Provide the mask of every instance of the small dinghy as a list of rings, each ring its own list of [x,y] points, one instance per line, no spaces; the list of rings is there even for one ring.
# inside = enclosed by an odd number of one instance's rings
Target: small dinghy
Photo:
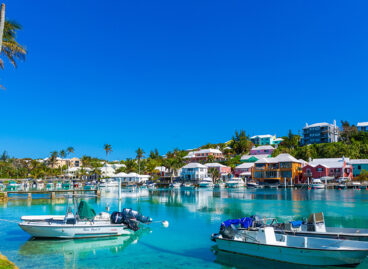
[[[121,212],[113,212],[111,215],[107,212],[102,212],[98,214],[90,207],[86,201],[82,200],[81,201],[76,209],[76,199],[74,199],[74,212],[69,206],[65,215],[66,216],[59,215],[37,216],[24,216],[21,218],[22,222],[18,224],[24,231],[37,238],[81,238],[102,237],[111,236],[128,235],[139,229],[139,223],[151,223],[152,219],[144,216],[138,212],[130,209],[125,209]]]
[[[319,213],[314,213],[309,216],[308,220],[304,221],[300,221],[296,220],[288,223],[275,223],[274,226],[276,233],[282,233],[303,236],[328,238],[341,239],[356,240],[363,241],[368,241],[368,229],[354,228],[332,227],[326,227],[323,213],[321,212]]]
[[[221,224],[220,233],[212,235],[212,240],[216,242],[218,249],[222,251],[251,256],[283,262],[298,264],[320,266],[351,266],[360,264],[368,254],[368,242],[364,242],[348,240],[330,239],[314,237],[298,236],[279,234],[275,233],[274,227],[269,226],[253,228],[252,218],[244,218],[237,220],[230,220],[226,221]]]

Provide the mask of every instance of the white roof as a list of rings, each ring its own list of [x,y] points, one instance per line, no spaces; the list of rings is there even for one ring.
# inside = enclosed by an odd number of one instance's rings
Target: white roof
[[[284,141],[284,139],[282,138],[278,138],[274,139],[274,141]]]
[[[215,153],[222,154],[222,152],[218,149],[203,149],[196,151],[192,151],[188,153],[188,155],[183,158],[191,158],[195,157],[195,154],[210,153]]]
[[[228,167],[219,163],[207,163],[204,165],[210,168],[215,167]]]
[[[154,168],[156,169],[154,170],[157,170],[161,172],[168,173],[169,171],[166,167],[162,166],[158,166]]]
[[[241,169],[250,168],[254,166],[254,163],[243,163],[243,164],[236,166],[235,169]]]
[[[116,173],[114,177],[126,177],[127,174],[123,172],[121,172],[117,174]]]
[[[250,150],[272,150],[270,149],[274,150],[275,148],[269,145],[264,145],[262,146],[254,147]]]
[[[195,168],[206,168],[208,167],[199,163],[190,163],[182,167],[182,169]]]
[[[271,158],[264,158],[260,159],[254,163],[273,163],[286,162],[290,162],[299,163],[301,162],[289,154],[285,153],[281,154],[278,155],[278,156]]]
[[[332,126],[334,125],[326,122],[321,122],[323,123],[315,123],[310,125],[306,124],[306,126],[302,129],[306,129],[312,127],[319,127],[328,126]]]
[[[358,122],[357,125],[357,127],[367,127],[368,126],[368,122]]]
[[[353,159],[348,162],[351,164],[368,164],[368,159]]]
[[[347,163],[349,162],[349,158],[323,158],[319,159],[314,159],[310,162],[309,163],[310,166],[315,167],[319,165],[326,166],[324,167],[331,168],[336,167],[340,168],[343,166],[344,162],[344,159]]]
[[[251,158],[252,157],[256,157],[258,160],[264,158],[268,158],[270,154],[261,154],[257,155],[243,155],[241,158],[241,160],[247,160]]]
[[[251,137],[251,139],[258,137],[263,138],[272,138],[273,136],[269,134],[265,134],[267,135],[256,135]]]

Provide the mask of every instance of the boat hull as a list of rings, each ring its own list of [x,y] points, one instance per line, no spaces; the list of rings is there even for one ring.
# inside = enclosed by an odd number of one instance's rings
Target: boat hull
[[[72,225],[61,225],[47,224],[23,223],[18,224],[20,225],[21,229],[29,234],[33,237],[40,238],[65,238],[63,239],[82,238],[103,237],[112,236],[127,235],[133,232],[124,225],[115,224],[105,225],[92,224],[78,225],[80,224]]]
[[[216,241],[219,250],[239,254],[272,260],[297,264],[320,266],[342,266],[355,265],[359,264],[364,260],[368,253],[368,250],[334,250],[310,249],[291,247],[285,247],[274,245],[268,245],[249,242],[230,240],[217,238]]]

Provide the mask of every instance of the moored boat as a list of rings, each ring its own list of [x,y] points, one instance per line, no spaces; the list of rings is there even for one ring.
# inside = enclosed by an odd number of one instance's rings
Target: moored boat
[[[275,231],[278,233],[282,233],[302,236],[317,237],[327,238],[342,239],[355,240],[364,241],[368,241],[368,229],[364,228],[356,228],[334,227],[326,227],[323,213],[322,212],[316,213],[310,215],[307,221],[291,221],[288,223],[278,223],[274,225]]]
[[[171,183],[169,187],[172,188],[176,189],[181,187],[181,183],[175,182],[173,183]]]
[[[189,182],[186,182],[181,185],[181,189],[188,190],[190,190],[195,189],[195,185],[193,185],[193,184]]]
[[[233,177],[233,178],[226,182],[226,187],[231,188],[239,188],[244,186],[244,183],[242,179],[237,177]]]
[[[121,212],[113,212],[111,215],[107,212],[102,212],[96,216],[95,212],[83,199],[79,204],[77,209],[72,210],[68,208],[66,215],[62,216],[55,215],[47,216],[24,216],[21,218],[22,222],[18,224],[24,231],[37,238],[81,238],[100,237],[124,235],[128,235],[139,229],[139,223],[151,223],[152,219],[148,217],[145,217],[138,212],[129,209],[125,209]],[[75,201],[73,205],[77,205]]]
[[[214,188],[219,188],[220,189],[225,188],[226,184],[222,182],[221,182],[214,184]]]
[[[248,181],[247,180],[246,186],[249,188],[258,188],[259,186],[260,185],[256,182],[252,180]]]
[[[321,179],[313,179],[311,184],[311,188],[314,189],[325,189],[325,185],[326,184],[322,183]]]
[[[368,242],[355,241],[349,240],[330,239],[314,237],[298,236],[280,234],[276,234],[273,227],[264,227],[251,229],[249,220],[245,220],[241,225],[243,229],[237,229],[232,221],[224,222],[221,226],[220,233],[212,235],[212,240],[216,242],[219,250],[234,253],[283,262],[298,264],[318,266],[345,266],[358,265],[364,260],[368,253]]]
[[[200,181],[198,185],[199,185],[200,188],[212,188],[214,186],[212,178],[204,178],[204,179]]]

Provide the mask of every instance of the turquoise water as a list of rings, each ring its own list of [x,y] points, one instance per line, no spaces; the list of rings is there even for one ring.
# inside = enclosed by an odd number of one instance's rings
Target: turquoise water
[[[236,218],[255,214],[267,217],[277,217],[281,221],[287,221],[296,217],[307,217],[310,213],[324,211],[326,221],[329,226],[339,226],[368,228],[368,191],[352,190],[278,190],[272,189],[224,190],[218,191],[202,189],[192,191],[170,190],[140,190],[139,193],[123,191],[122,207],[133,208],[157,220],[168,220],[170,224],[167,229],[158,224],[153,224],[139,231],[132,237],[116,237],[104,239],[56,240],[33,240],[14,223],[0,221],[0,234],[1,238],[0,251],[21,268],[183,268],[305,268],[300,266],[281,264],[253,258],[222,253],[214,254],[213,243],[210,239],[211,234],[218,231],[221,221],[230,218]],[[58,199],[53,202],[47,199],[34,199],[30,201],[23,199],[10,199],[6,204],[0,204],[0,219],[19,220],[21,215],[64,214],[66,205],[64,199]],[[103,192],[100,199],[92,198],[88,199],[97,212],[103,211],[108,203],[113,211],[118,209],[117,191]],[[368,259],[357,268],[368,268]]]

